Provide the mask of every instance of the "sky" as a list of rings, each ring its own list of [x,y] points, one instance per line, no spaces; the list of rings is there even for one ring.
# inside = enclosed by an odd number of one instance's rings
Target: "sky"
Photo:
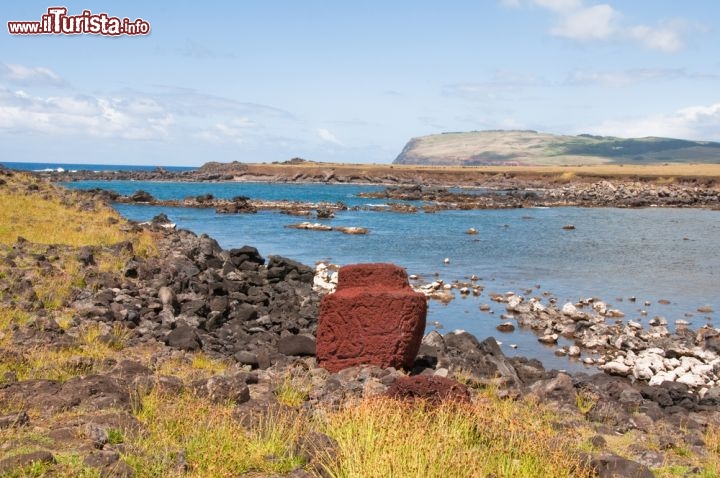
[[[363,163],[391,163],[411,137],[444,132],[495,129],[527,129],[560,134],[586,133],[627,137],[659,136],[720,142],[720,1],[634,0],[630,1],[552,0],[266,0],[149,2],[132,0],[102,2],[89,0],[48,3],[27,0],[0,4],[0,161],[198,166],[209,161],[273,162],[298,157],[317,161]],[[65,6],[70,16],[84,12],[146,21],[151,29],[148,35],[13,35],[8,32],[8,21],[40,21],[50,6]]]

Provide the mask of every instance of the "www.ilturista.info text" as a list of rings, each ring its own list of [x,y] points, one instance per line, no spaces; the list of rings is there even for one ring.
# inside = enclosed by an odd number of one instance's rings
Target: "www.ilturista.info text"
[[[147,35],[150,31],[150,24],[140,18],[133,21],[127,18],[121,18],[109,16],[105,13],[94,14],[89,10],[85,10],[79,15],[67,15],[67,7],[50,7],[42,16],[40,21],[7,21],[9,34],[24,35],[55,34],[90,34],[116,36],[121,35]]]

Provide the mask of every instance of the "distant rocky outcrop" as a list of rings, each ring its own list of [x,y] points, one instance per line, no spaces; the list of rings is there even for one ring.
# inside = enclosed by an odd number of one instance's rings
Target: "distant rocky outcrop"
[[[237,161],[233,161],[229,163],[212,162],[208,162],[201,166],[198,171],[201,173],[226,173],[224,174],[235,172],[244,171],[248,168],[247,164],[242,163]]]
[[[604,164],[701,163],[720,163],[720,143],[655,137],[635,138],[623,138],[583,134],[576,136],[545,133],[529,130],[492,130],[483,131],[442,133],[414,138],[409,141],[395,160],[393,164],[420,165],[473,166],[486,165],[571,165]]]

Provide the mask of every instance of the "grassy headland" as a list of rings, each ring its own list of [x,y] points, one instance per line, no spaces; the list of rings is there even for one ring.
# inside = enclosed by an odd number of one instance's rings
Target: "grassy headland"
[[[431,135],[411,139],[396,159],[395,164],[436,165],[459,165],[472,166],[495,165],[503,166],[512,165],[539,166],[617,164],[705,163],[720,163],[720,143],[654,137],[634,138],[605,137],[585,134],[576,136],[558,135],[533,131],[503,130],[458,132]]]

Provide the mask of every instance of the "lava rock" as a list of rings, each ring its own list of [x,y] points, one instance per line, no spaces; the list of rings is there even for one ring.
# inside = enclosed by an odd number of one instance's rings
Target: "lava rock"
[[[170,332],[165,338],[165,342],[168,346],[182,350],[189,351],[199,350],[201,347],[201,341],[195,329],[189,325],[181,324]]]
[[[454,380],[438,376],[419,375],[413,376],[401,377],[394,381],[387,391],[387,395],[392,398],[403,400],[414,400],[419,399],[426,400],[430,403],[436,405],[444,401],[470,402],[470,394],[468,388],[464,385]]]
[[[292,356],[314,356],[316,352],[316,342],[314,338],[303,335],[291,335],[279,339],[278,344],[278,352],[285,355]]]

